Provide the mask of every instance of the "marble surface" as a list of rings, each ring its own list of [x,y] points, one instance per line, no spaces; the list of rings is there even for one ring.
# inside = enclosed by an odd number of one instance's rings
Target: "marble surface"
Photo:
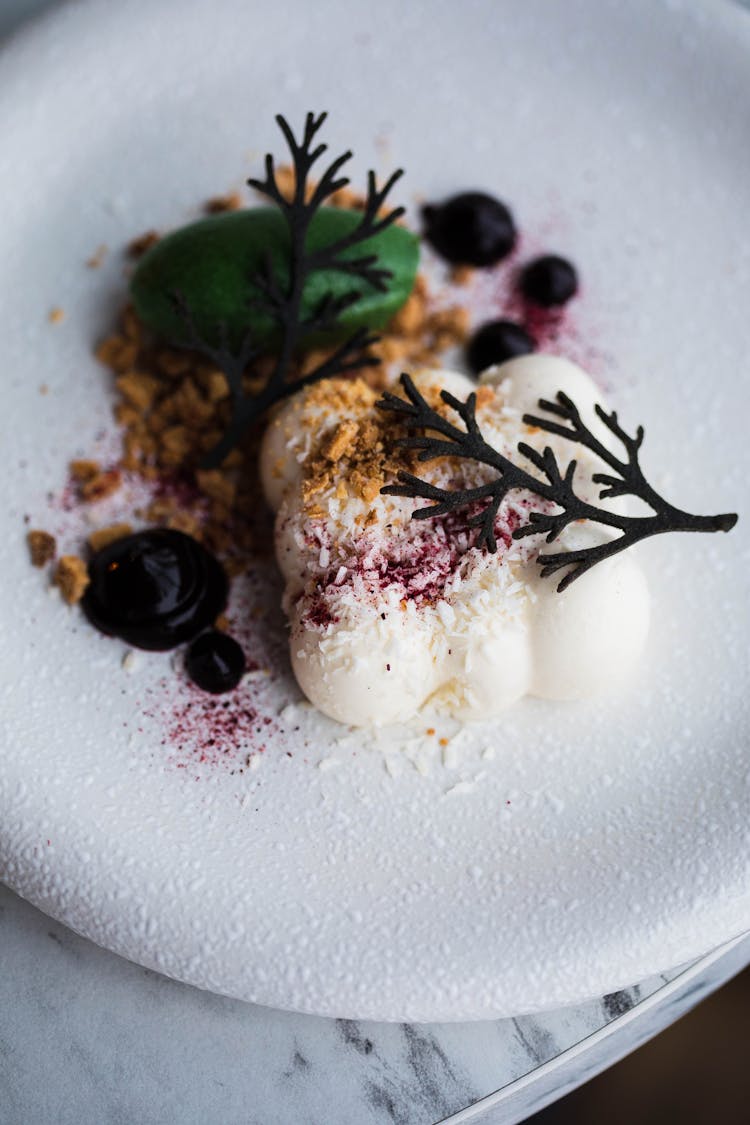
[[[119,1123],[201,1125],[215,1121],[227,1125],[365,1125],[431,1125],[442,1120],[512,1124],[574,1087],[662,1028],[750,960],[750,937],[724,954],[688,970],[676,970],[575,1008],[504,1020],[463,1024],[401,1025],[325,1019],[257,1007],[193,989],[128,962],[85,941],[0,886],[0,1122],[4,1125],[115,1125]]]

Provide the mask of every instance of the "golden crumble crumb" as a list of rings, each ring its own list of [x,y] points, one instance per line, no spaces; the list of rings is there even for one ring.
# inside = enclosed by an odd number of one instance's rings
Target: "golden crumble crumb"
[[[384,475],[380,472],[376,471],[370,476],[365,472],[355,469],[351,474],[350,479],[355,491],[359,497],[368,503],[372,503],[378,496],[381,488],[384,482]]]
[[[458,286],[465,286],[473,279],[475,270],[472,266],[465,264],[460,264],[453,266],[450,272],[450,279],[452,283]]]
[[[126,305],[121,314],[120,321],[122,334],[126,339],[140,341],[142,329],[137,316],[132,306]]]
[[[100,361],[118,374],[124,373],[134,367],[138,352],[137,342],[119,334],[112,334],[103,341],[97,348],[95,354]]]
[[[355,189],[348,185],[345,185],[330,195],[326,201],[326,206],[352,210],[364,210],[366,203],[366,194]],[[277,184],[282,195],[288,202],[293,198],[296,186],[296,178],[294,168],[290,165],[279,165],[275,170]],[[305,196],[307,202],[310,198],[318,184],[312,180],[308,178]],[[385,213],[389,208],[384,204],[377,214]]]
[[[345,185],[331,195],[328,202],[331,206],[353,210],[364,210],[366,203],[366,196],[362,193],[352,189],[349,185]]]
[[[427,319],[427,327],[436,337],[441,336],[447,341],[447,345],[462,342],[469,333],[469,315],[466,309],[459,307],[449,307],[434,311]]]
[[[117,353],[118,353],[123,341],[119,335],[112,334],[106,338],[99,344],[95,350],[95,354],[98,360],[105,365],[114,369],[114,364]]]
[[[206,202],[204,209],[207,214],[218,214],[241,209],[243,205],[243,199],[241,193],[236,190],[224,195],[213,197]]]
[[[411,363],[416,370],[433,368],[435,365],[435,353],[428,347],[417,349],[411,357]]]
[[[100,472],[83,482],[80,490],[82,499],[88,503],[93,503],[112,495],[121,486],[122,475],[119,469],[114,468]]]
[[[397,337],[392,337],[388,336],[380,341],[377,347],[382,363],[389,364],[402,359],[407,360],[410,352],[410,346],[408,341]]]
[[[92,479],[98,475],[100,471],[100,466],[99,462],[91,459],[77,459],[69,462],[69,471],[72,478],[79,482],[85,482]]]
[[[175,349],[167,348],[162,348],[157,351],[155,359],[160,373],[169,376],[180,376],[190,371],[193,365],[191,358],[187,353]]]
[[[118,377],[115,382],[116,387],[125,400],[140,411],[146,411],[152,406],[156,398],[159,387],[158,381],[153,377],[138,371],[132,371]]]
[[[180,531],[201,541],[203,537],[203,531],[200,521],[190,513],[184,510],[174,512],[163,521],[166,527],[170,529]]]
[[[168,401],[171,409],[179,420],[193,431],[200,431],[205,424],[213,420],[214,410],[212,404],[205,399],[198,387],[197,383],[189,376],[185,376]]]
[[[126,522],[121,522],[93,531],[88,537],[87,542],[90,548],[93,552],[97,552],[110,544],[131,534],[133,530],[132,526]]]
[[[291,165],[282,164],[276,167],[275,172],[276,181],[280,194],[289,203],[293,197],[296,180],[294,169]]]
[[[174,416],[167,397],[162,397],[152,410],[148,414],[143,417],[143,429],[160,443],[162,433],[168,428],[169,422],[173,420]]]
[[[446,350],[453,346],[456,342],[455,338],[452,333],[444,329],[440,329],[434,333],[433,340],[433,346],[441,352]]]
[[[130,428],[140,430],[141,426],[141,413],[136,407],[129,403],[119,402],[114,406],[114,416],[117,423],[127,429]],[[126,443],[134,435],[127,433],[124,439]]]
[[[339,460],[351,450],[358,434],[358,424],[352,420],[346,420],[337,424],[329,435],[325,437],[321,445],[321,455],[329,461],[334,462]]]
[[[93,269],[100,268],[103,263],[108,252],[108,247],[104,244],[100,244],[94,253],[86,261],[86,267]]]
[[[275,171],[276,181],[280,192],[283,198],[288,201],[292,200],[294,196],[296,185],[296,175],[292,165],[283,164],[276,167]],[[316,186],[312,181],[308,179],[306,190],[306,202],[310,198]]]
[[[495,391],[493,387],[485,384],[480,384],[475,391],[476,397],[476,408],[480,409],[488,405],[494,401],[495,397]]]
[[[329,352],[322,348],[308,350],[300,360],[299,371],[300,376],[305,376],[311,373],[325,361],[329,357]]]
[[[150,230],[131,240],[127,246],[127,253],[130,258],[139,258],[149,249],[160,240],[160,235],[155,230]]]
[[[229,386],[226,377],[223,372],[216,370],[212,370],[205,373],[201,380],[204,392],[208,401],[214,405],[228,398],[229,396]]]
[[[325,470],[321,472],[316,464],[317,471],[302,483],[302,495],[306,505],[311,498],[325,491],[330,486],[332,479],[329,471]]]
[[[306,393],[306,405],[313,408],[302,421],[318,426],[320,418],[347,414],[356,416],[336,423],[318,439],[317,448],[305,462],[302,486],[302,499],[309,511],[310,500],[331,489],[337,500],[344,501],[351,495],[370,505],[375,501],[388,477],[410,464],[411,453],[401,449],[394,451],[392,439],[399,425],[381,413],[373,410],[378,394],[361,379],[334,379],[310,387]],[[371,526],[371,514],[359,513],[359,525]],[[343,459],[346,463],[342,473],[331,467]]]
[[[400,335],[412,335],[419,331],[423,325],[425,318],[425,308],[424,295],[413,291],[399,311],[395,315],[392,320],[390,326],[394,332]]]
[[[334,414],[338,412],[343,413],[353,410],[364,410],[373,405],[378,396],[366,383],[362,378],[348,379],[341,376],[320,383],[312,384],[307,392],[307,402],[312,406]]]
[[[150,521],[159,522],[170,518],[177,511],[172,500],[159,498],[151,502],[147,507],[144,514],[146,519]]]
[[[191,448],[191,438],[188,429],[183,425],[175,425],[162,430],[160,440],[160,454],[159,459],[161,464],[168,467],[176,467],[184,462]]]
[[[79,556],[63,555],[57,565],[52,583],[59,588],[64,599],[68,604],[73,605],[80,601],[89,583],[89,579],[86,564]]]
[[[59,324],[65,319],[65,311],[60,307],[55,306],[51,309],[48,315],[49,322],[53,324]]]
[[[54,559],[56,552],[56,540],[54,536],[44,530],[32,529],[27,534],[27,543],[29,548],[32,565],[41,568]]]
[[[123,373],[130,371],[135,365],[138,353],[138,343],[134,341],[123,339],[118,350],[114,366],[117,371]]]

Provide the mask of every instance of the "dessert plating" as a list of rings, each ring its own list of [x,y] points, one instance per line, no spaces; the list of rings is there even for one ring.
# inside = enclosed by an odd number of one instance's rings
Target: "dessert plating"
[[[642,572],[625,549],[662,531],[730,531],[736,515],[696,516],[674,507],[649,485],[638,462],[643,428],[631,437],[603,407],[591,378],[567,360],[535,353],[540,339],[524,325],[500,318],[479,326],[468,347],[468,364],[480,377],[479,387],[461,373],[426,368],[377,397],[389,379],[356,374],[379,364],[371,327],[382,326],[397,309],[409,336],[420,304],[416,237],[397,223],[404,209],[385,205],[400,170],[378,188],[372,171],[358,209],[338,211],[325,206],[349,189],[340,173],[351,152],[334,159],[315,183],[309,173],[327,147],[316,140],[326,115],[308,114],[299,140],[283,117],[276,118],[292,155],[291,182],[268,154],[264,178],[247,181],[276,208],[211,207],[212,217],[147,246],[130,288],[141,321],[156,335],[159,361],[152,375],[135,366],[141,350],[139,328],[111,356],[126,403],[117,418],[129,427],[122,465],[102,472],[94,461],[70,466],[84,500],[96,500],[120,488],[123,466],[153,478],[167,464],[219,508],[221,540],[241,545],[235,564],[243,570],[242,535],[232,523],[241,482],[226,481],[225,469],[244,471],[248,451],[238,449],[248,428],[274,410],[259,459],[265,494],[276,515],[276,554],[286,583],[284,606],[291,623],[291,663],[300,686],[321,712],[362,727],[407,719],[428,702],[464,719],[493,717],[524,694],[574,699],[617,684],[636,664],[648,627],[648,598]],[[195,566],[208,553],[184,531],[207,534],[192,513],[178,511],[166,530],[131,532],[127,523],[99,530],[89,568],[76,556],[61,556],[56,578],[68,602],[81,600],[92,623],[147,649],[194,641],[184,665],[195,682],[211,693],[232,689],[242,677],[246,657],[236,642],[211,629],[227,598],[220,560]],[[506,205],[483,192],[469,191],[423,209],[426,239],[456,268],[493,265],[513,253],[518,235]],[[524,265],[516,284],[529,308],[558,310],[578,292],[577,270],[567,259],[548,254]],[[57,548],[36,529],[28,537],[33,562],[45,566]],[[159,536],[180,537],[165,563]],[[163,396],[163,375],[177,378],[177,391]],[[205,455],[201,467],[189,461],[192,446]],[[648,514],[632,513],[633,502],[645,502]],[[444,347],[448,322],[433,342]],[[557,586],[547,577],[563,570]]]

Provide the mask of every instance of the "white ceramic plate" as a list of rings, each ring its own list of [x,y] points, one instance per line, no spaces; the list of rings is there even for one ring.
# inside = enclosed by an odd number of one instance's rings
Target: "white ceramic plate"
[[[463,734],[442,763],[432,735],[411,759],[345,732],[296,705],[293,685],[254,679],[243,688],[251,715],[235,753],[199,763],[185,694],[164,656],[146,656],[131,676],[122,669],[123,646],[99,636],[47,592],[25,557],[23,517],[66,534],[68,515],[45,504],[71,456],[105,448],[110,405],[106,376],[90,354],[123,296],[121,247],[134,233],[186,221],[199,201],[242,181],[266,150],[281,151],[272,115],[328,108],[332,150],[356,147],[355,180],[368,165],[408,167],[407,192],[434,197],[469,186],[488,187],[510,202],[531,240],[574,257],[585,279],[578,324],[627,423],[647,422],[646,466],[674,501],[698,511],[743,510],[750,470],[746,432],[750,182],[747,107],[750,90],[750,20],[729,5],[589,2],[362,4],[136,2],[71,4],[5,49],[0,86],[0,182],[5,183],[0,249],[3,301],[4,489],[1,542],[3,641],[0,651],[0,877],[48,913],[123,955],[200,986],[268,1004],[336,1015],[421,1020],[481,1018],[564,1004],[615,988],[707,950],[750,925],[748,710],[748,514],[729,537],[666,537],[641,549],[654,597],[653,630],[644,666],[626,696],[603,704],[517,706],[504,721]],[[285,642],[278,619],[266,623],[260,663],[278,661]],[[98,271],[82,264],[101,242],[113,249]],[[266,716],[259,769],[244,769],[245,750],[257,747]],[[276,597],[271,587],[244,592],[253,604]],[[66,310],[62,324],[46,320],[52,306]]]

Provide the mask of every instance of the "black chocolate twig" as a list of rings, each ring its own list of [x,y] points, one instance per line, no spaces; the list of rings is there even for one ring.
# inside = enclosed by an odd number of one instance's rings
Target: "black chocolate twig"
[[[556,506],[556,511],[531,511],[528,523],[512,532],[515,539],[544,533],[549,544],[572,522],[586,520],[618,529],[623,534],[590,548],[538,555],[543,578],[569,566],[557,587],[560,592],[597,563],[653,535],[674,531],[714,532],[731,530],[737,520],[736,514],[697,516],[670,505],[645,479],[638,459],[645,433],[639,426],[633,438],[620,427],[616,414],[596,407],[597,415],[623,446],[627,457],[621,460],[586,427],[574,402],[561,391],[554,402],[541,399],[538,406],[553,418],[524,414],[524,422],[582,445],[597,455],[614,472],[593,474],[592,481],[603,485],[598,498],[632,495],[645,502],[655,513],[651,516],[623,515],[582,500],[574,490],[576,463],[573,459],[562,473],[550,446],[541,453],[522,441],[516,448],[543,476],[532,475],[493,448],[483,437],[476,419],[476,396],[473,392],[463,403],[445,390],[440,399],[460,416],[463,428],[453,424],[426,401],[407,374],[401,374],[401,384],[406,398],[386,392],[377,407],[395,414],[413,431],[398,444],[419,451],[420,462],[446,456],[472,460],[489,466],[499,475],[487,484],[469,489],[444,489],[403,470],[397,475],[401,484],[383,487],[385,494],[433,500],[432,505],[414,511],[413,519],[429,518],[484,501],[486,506],[468,522],[480,530],[476,546],[496,551],[494,525],[501,502],[513,490],[525,490]]]
[[[353,291],[340,296],[326,295],[309,315],[303,316],[303,293],[310,274],[319,270],[336,270],[378,290],[384,290],[392,272],[378,266],[377,254],[364,254],[359,257],[341,256],[385,229],[404,213],[402,206],[383,212],[386,197],[403,172],[397,169],[378,190],[373,172],[368,173],[367,193],[361,215],[348,234],[310,252],[305,246],[313,217],[328,198],[350,182],[339,173],[352,154],[348,151],[334,159],[311,189],[309,185],[310,170],[327,149],[327,145],[314,143],[327,115],[307,113],[302,138],[298,141],[285,118],[278,114],[276,120],[289,148],[294,172],[294,193],[287,199],[279,186],[273,155],[266,154],[264,179],[249,178],[248,184],[278,206],[288,225],[290,238],[287,282],[281,284],[269,257],[252,280],[256,294],[247,307],[264,310],[278,326],[280,342],[273,367],[260,392],[246,394],[242,382],[248,367],[262,352],[253,345],[251,325],[236,348],[231,346],[226,325],[217,326],[218,345],[211,345],[198,331],[183,296],[173,293],[173,301],[185,326],[188,345],[206,356],[225,374],[231,394],[232,412],[226,433],[204,460],[205,467],[217,467],[251,423],[275,403],[300,388],[326,377],[379,363],[377,357],[365,353],[379,338],[361,327],[302,378],[289,379],[292,360],[304,342],[319,333],[335,329],[343,312],[361,297]]]

